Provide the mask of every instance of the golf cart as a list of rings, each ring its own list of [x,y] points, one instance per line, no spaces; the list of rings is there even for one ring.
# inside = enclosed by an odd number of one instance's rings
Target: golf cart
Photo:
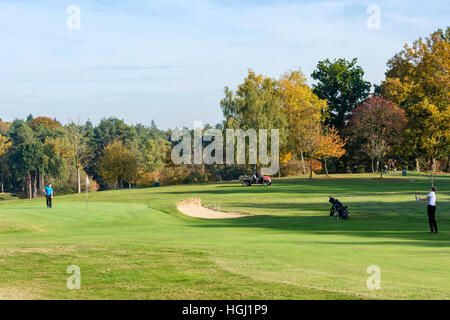
[[[265,186],[266,187],[270,186],[272,184],[271,179],[271,178],[267,176],[251,175],[253,176],[247,175],[242,175],[244,176],[240,176],[239,179],[244,187],[250,186],[253,184],[261,184]]]

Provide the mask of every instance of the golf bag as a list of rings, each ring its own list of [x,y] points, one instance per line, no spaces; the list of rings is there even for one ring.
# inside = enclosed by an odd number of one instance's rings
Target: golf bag
[[[330,200],[329,201],[332,205],[330,212],[330,216],[332,217],[341,218],[345,220],[349,219],[349,212],[347,206],[343,206],[341,202],[337,199],[333,198],[330,196]]]

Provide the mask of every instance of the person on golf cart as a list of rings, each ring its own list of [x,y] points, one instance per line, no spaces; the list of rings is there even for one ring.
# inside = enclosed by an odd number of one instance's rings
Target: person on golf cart
[[[258,183],[261,176],[258,170],[256,170],[256,171],[252,178],[253,178],[254,182],[257,183]]]

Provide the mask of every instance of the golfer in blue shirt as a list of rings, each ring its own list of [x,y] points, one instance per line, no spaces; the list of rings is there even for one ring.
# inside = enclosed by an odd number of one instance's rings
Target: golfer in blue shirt
[[[53,189],[51,184],[47,184],[49,185],[44,188],[44,192],[46,197],[47,208],[52,208],[52,199],[54,194],[53,193]]]

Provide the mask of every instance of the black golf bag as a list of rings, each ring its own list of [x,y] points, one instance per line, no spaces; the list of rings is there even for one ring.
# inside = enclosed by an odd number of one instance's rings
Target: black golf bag
[[[330,216],[333,217],[341,218],[345,220],[349,219],[349,212],[347,206],[343,206],[341,202],[337,199],[333,198],[330,196],[330,200],[329,201],[332,205],[330,212]]]

